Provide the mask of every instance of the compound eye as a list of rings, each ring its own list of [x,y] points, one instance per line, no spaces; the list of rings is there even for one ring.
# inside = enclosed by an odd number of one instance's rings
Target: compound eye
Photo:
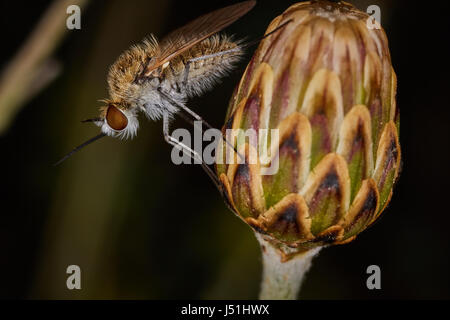
[[[119,131],[121,131],[127,127],[128,121],[127,117],[120,111],[117,107],[110,105],[107,110],[106,117],[107,124],[114,130]]]

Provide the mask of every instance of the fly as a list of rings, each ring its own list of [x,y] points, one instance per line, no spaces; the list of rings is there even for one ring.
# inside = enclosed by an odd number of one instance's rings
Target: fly
[[[232,70],[237,61],[243,56],[245,45],[229,36],[218,33],[250,11],[255,5],[257,1],[251,0],[228,6],[202,16],[169,34],[160,42],[152,35],[123,53],[111,67],[107,78],[109,98],[101,101],[105,103],[101,108],[99,117],[82,121],[92,122],[101,128],[101,133],[75,148],[54,165],[60,164],[81,148],[105,136],[118,137],[124,139],[136,136],[139,125],[137,114],[142,111],[149,119],[156,121],[162,119],[164,137],[167,142],[200,162],[203,168],[220,190],[220,184],[212,169],[202,162],[199,154],[170,135],[169,124],[174,115],[178,114],[188,122],[200,121],[210,129],[210,125],[186,105],[188,99],[202,94],[213,87],[215,83]],[[265,37],[275,32],[284,26],[280,26]]]

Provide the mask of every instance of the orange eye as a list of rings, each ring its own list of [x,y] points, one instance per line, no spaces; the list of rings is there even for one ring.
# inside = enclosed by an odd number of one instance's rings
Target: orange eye
[[[128,123],[128,119],[127,118],[117,107],[110,105],[108,108],[106,115],[106,120],[108,125],[113,129],[117,131],[120,131],[126,128]]]

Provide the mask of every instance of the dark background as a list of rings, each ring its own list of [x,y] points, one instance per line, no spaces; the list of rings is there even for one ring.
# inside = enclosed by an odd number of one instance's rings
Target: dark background
[[[97,115],[98,99],[106,97],[106,75],[109,66],[122,51],[152,32],[159,37],[199,15],[227,5],[233,1],[145,1],[95,1],[82,10],[82,30],[69,32],[54,55],[63,65],[63,72],[54,82],[22,108],[8,130],[0,138],[0,167],[2,171],[0,185],[0,297],[6,298],[121,299],[183,298],[236,299],[257,297],[261,270],[259,247],[248,227],[227,210],[219,195],[199,166],[175,166],[170,161],[170,148],[163,140],[161,123],[152,123],[142,118],[137,138],[127,142],[106,138],[85,149],[59,167],[50,166],[65,152],[98,132],[95,126],[80,124],[79,120]],[[448,62],[450,55],[448,46],[449,14],[439,1],[420,2],[371,0],[351,2],[364,11],[372,3],[382,8],[382,23],[389,37],[393,65],[398,77],[398,104],[401,110],[401,141],[404,166],[391,203],[380,221],[351,244],[324,249],[316,259],[303,287],[301,299],[363,299],[394,298],[433,299],[450,298],[449,213],[449,83]],[[5,65],[18,49],[51,1],[2,1],[0,7],[2,37],[1,64]],[[189,105],[216,127],[221,127],[229,97],[245,66],[244,60],[238,69],[219,86],[204,96],[190,101]],[[228,33],[254,40],[262,34],[271,20],[295,1],[259,1],[250,13],[227,29]],[[382,273],[382,290],[370,291],[366,288],[366,268],[372,264],[380,265]],[[72,263],[82,268],[82,290],[66,290],[66,269]]]

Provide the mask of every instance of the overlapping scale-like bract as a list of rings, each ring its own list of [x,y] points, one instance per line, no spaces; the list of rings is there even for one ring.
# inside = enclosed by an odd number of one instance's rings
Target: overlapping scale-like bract
[[[311,1],[293,5],[270,24],[267,32],[290,20],[280,31],[263,40],[248,66],[230,104],[224,129],[253,129],[260,135],[254,142],[236,137],[232,142],[246,157],[246,163],[217,165],[217,172],[223,184],[227,200],[235,212],[266,239],[279,249],[285,259],[314,247],[348,242],[375,221],[390,200],[393,186],[398,177],[400,166],[400,148],[398,136],[399,116],[395,101],[396,89],[396,77],[391,64],[387,38],[382,28],[375,28],[367,22],[370,17],[345,2]],[[274,175],[262,175],[263,164],[248,162],[248,154],[263,147],[260,129],[279,129],[278,147],[271,151],[273,159],[278,158],[279,169]]]

